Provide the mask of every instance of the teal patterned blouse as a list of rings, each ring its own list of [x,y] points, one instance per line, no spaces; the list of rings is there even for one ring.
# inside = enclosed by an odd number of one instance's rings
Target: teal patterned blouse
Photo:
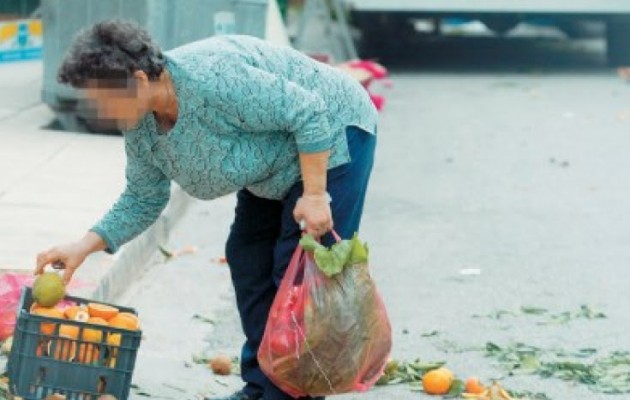
[[[127,158],[125,190],[109,212],[91,229],[103,238],[112,253],[153,224],[169,201],[171,180],[194,198],[212,199],[246,188],[258,197],[281,200],[293,185],[301,179],[298,153],[312,153],[330,150],[328,169],[349,162],[345,131],[347,126],[356,126],[370,133],[375,133],[377,113],[365,89],[352,78],[334,68],[316,61],[291,48],[277,46],[253,37],[235,35],[215,37],[189,44],[166,53],[168,70],[174,83],[179,107],[178,121],[167,134],[160,134],[153,113],[148,113],[136,127],[124,134]]]

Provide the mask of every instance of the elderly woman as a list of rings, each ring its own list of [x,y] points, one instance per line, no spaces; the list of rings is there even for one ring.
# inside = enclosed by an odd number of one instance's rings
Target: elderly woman
[[[58,80],[80,90],[100,120],[114,122],[123,132],[127,157],[126,188],[112,208],[78,241],[54,247],[37,255],[37,274],[50,264],[65,265],[64,277],[67,282],[89,254],[103,250],[112,253],[151,226],[169,201],[171,180],[195,198],[210,200],[237,191],[235,216],[226,246],[226,253],[246,341],[241,354],[244,388],[224,400],[278,400],[291,398],[271,383],[259,368],[257,354],[271,305],[292,253],[304,230],[328,243],[333,240],[329,232],[333,227],[343,237],[348,237],[358,230],[375,151],[377,114],[364,88],[344,73],[314,60],[290,48],[277,47],[258,39],[245,36],[222,36],[200,41],[163,53],[144,30],[130,22],[108,21],[96,24],[78,35],[60,67]]]

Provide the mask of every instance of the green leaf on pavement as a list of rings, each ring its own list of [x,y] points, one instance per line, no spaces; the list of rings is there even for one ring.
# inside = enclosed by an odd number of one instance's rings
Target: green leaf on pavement
[[[194,316],[193,314],[193,319],[198,320],[202,322],[207,323],[213,325],[216,323],[214,320],[208,317],[203,316],[199,314],[195,314]]]
[[[412,362],[401,362],[394,360],[390,360],[386,366],[384,371],[384,375],[378,380],[377,385],[391,385],[405,383],[416,385],[420,383],[423,375],[427,372],[441,367],[445,365],[445,362],[423,362],[418,359]],[[421,384],[419,389],[422,389]]]
[[[489,341],[486,345],[486,356],[496,359],[506,370],[512,374],[520,373],[537,375],[546,378],[553,378],[585,385],[597,392],[617,394],[630,393],[630,352],[614,352],[605,357],[586,360],[597,353],[597,349],[587,348],[571,352],[560,350],[546,350],[521,343],[505,346],[500,346]]]
[[[465,384],[462,380],[458,379],[455,379],[452,384],[450,389],[446,397],[459,397],[465,390]]]
[[[158,249],[162,255],[168,259],[172,258],[174,255],[174,253],[173,252],[168,250],[164,247],[160,245],[159,244]]]
[[[523,306],[522,308],[521,306],[521,311],[526,314],[536,315],[540,315],[545,314],[549,311],[543,308],[527,306]]]

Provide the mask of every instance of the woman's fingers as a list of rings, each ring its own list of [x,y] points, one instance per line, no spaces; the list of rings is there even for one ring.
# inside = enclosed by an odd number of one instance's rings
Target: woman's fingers
[[[300,226],[301,230],[318,238],[332,230],[333,224],[329,198],[327,194],[320,196],[305,196],[298,199],[293,213],[296,221]]]
[[[321,220],[313,219],[310,223],[305,219],[301,219],[299,223],[301,230],[316,237],[320,237],[333,230],[332,218],[326,218]]]
[[[55,262],[59,260],[59,255],[55,248],[42,252],[38,254],[36,260],[36,264],[35,275],[43,274],[46,266]]]
[[[65,268],[64,271],[63,276],[63,280],[66,285],[69,284],[71,280],[75,270],[72,268]]]

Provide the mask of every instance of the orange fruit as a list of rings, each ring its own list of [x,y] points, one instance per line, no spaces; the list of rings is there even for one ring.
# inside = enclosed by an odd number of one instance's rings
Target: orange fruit
[[[90,342],[101,343],[103,336],[103,332],[101,329],[85,328],[84,327],[82,335],[82,340]],[[90,324],[106,326],[108,325],[107,321],[101,318],[97,317],[93,317],[88,319],[87,323]]]
[[[67,361],[71,361],[75,358],[76,354],[76,342],[68,339],[60,339],[50,343],[49,346],[48,353],[51,354],[52,347],[54,342],[56,344],[54,352],[54,358],[60,360]]]
[[[100,354],[100,350],[98,345],[92,344],[81,344],[79,348],[77,359],[80,363],[92,364],[98,361]]]
[[[64,319],[64,314],[58,309],[54,307],[49,308],[38,306],[32,308],[32,314],[46,317],[60,319]],[[40,332],[45,335],[54,335],[57,324],[53,323],[41,323],[40,328]]]
[[[36,356],[39,357],[48,356],[48,346],[49,340],[41,340],[41,338],[36,348]]]
[[[119,315],[130,320],[134,322],[136,327],[136,330],[140,329],[140,321],[137,315],[129,312],[121,312]]]
[[[116,360],[119,352],[119,348],[121,344],[122,338],[121,334],[110,333],[107,338],[107,343],[109,346],[109,350],[108,352],[109,356],[109,360],[108,365],[113,369],[116,365]]]
[[[80,310],[80,307],[77,305],[73,305],[66,307],[63,312],[65,317],[70,320],[74,320],[78,311]]]
[[[60,339],[53,340],[48,345],[48,355],[52,354],[53,341],[56,344],[54,352],[54,358],[57,359],[67,361],[72,361],[76,355],[76,344],[75,340],[78,339],[80,329],[78,326],[63,324],[59,326],[59,335]]]
[[[96,317],[101,318],[107,321],[115,316],[119,314],[119,310],[116,308],[108,305],[96,303],[89,303],[87,306],[88,314],[89,312],[90,317]]]
[[[120,334],[115,334],[113,333],[108,335],[107,342],[108,345],[118,347],[121,345],[122,335]]]
[[[89,313],[88,315],[87,308],[83,305],[73,305],[68,307],[64,310],[64,314],[66,318],[70,320],[82,322],[86,322],[89,318]]]
[[[80,329],[79,327],[74,325],[65,324],[60,326],[59,331],[59,336],[62,337],[72,339],[78,339]]]
[[[230,375],[232,368],[232,362],[231,358],[225,355],[218,355],[210,360],[209,366],[214,373],[218,375]]]
[[[29,310],[32,314],[36,309],[41,308],[47,308],[45,307],[44,307],[35,302],[33,302]]]
[[[474,394],[481,394],[486,390],[485,386],[481,383],[479,379],[475,377],[471,377],[469,378],[468,378],[465,384],[465,393]]]
[[[139,329],[139,322],[138,318],[134,315],[129,313],[120,313],[108,321],[109,326],[117,328],[135,331]]]
[[[429,371],[423,375],[422,381],[424,390],[427,394],[436,394],[438,395],[447,394],[449,391],[455,378],[453,373],[445,367],[440,368]]]

